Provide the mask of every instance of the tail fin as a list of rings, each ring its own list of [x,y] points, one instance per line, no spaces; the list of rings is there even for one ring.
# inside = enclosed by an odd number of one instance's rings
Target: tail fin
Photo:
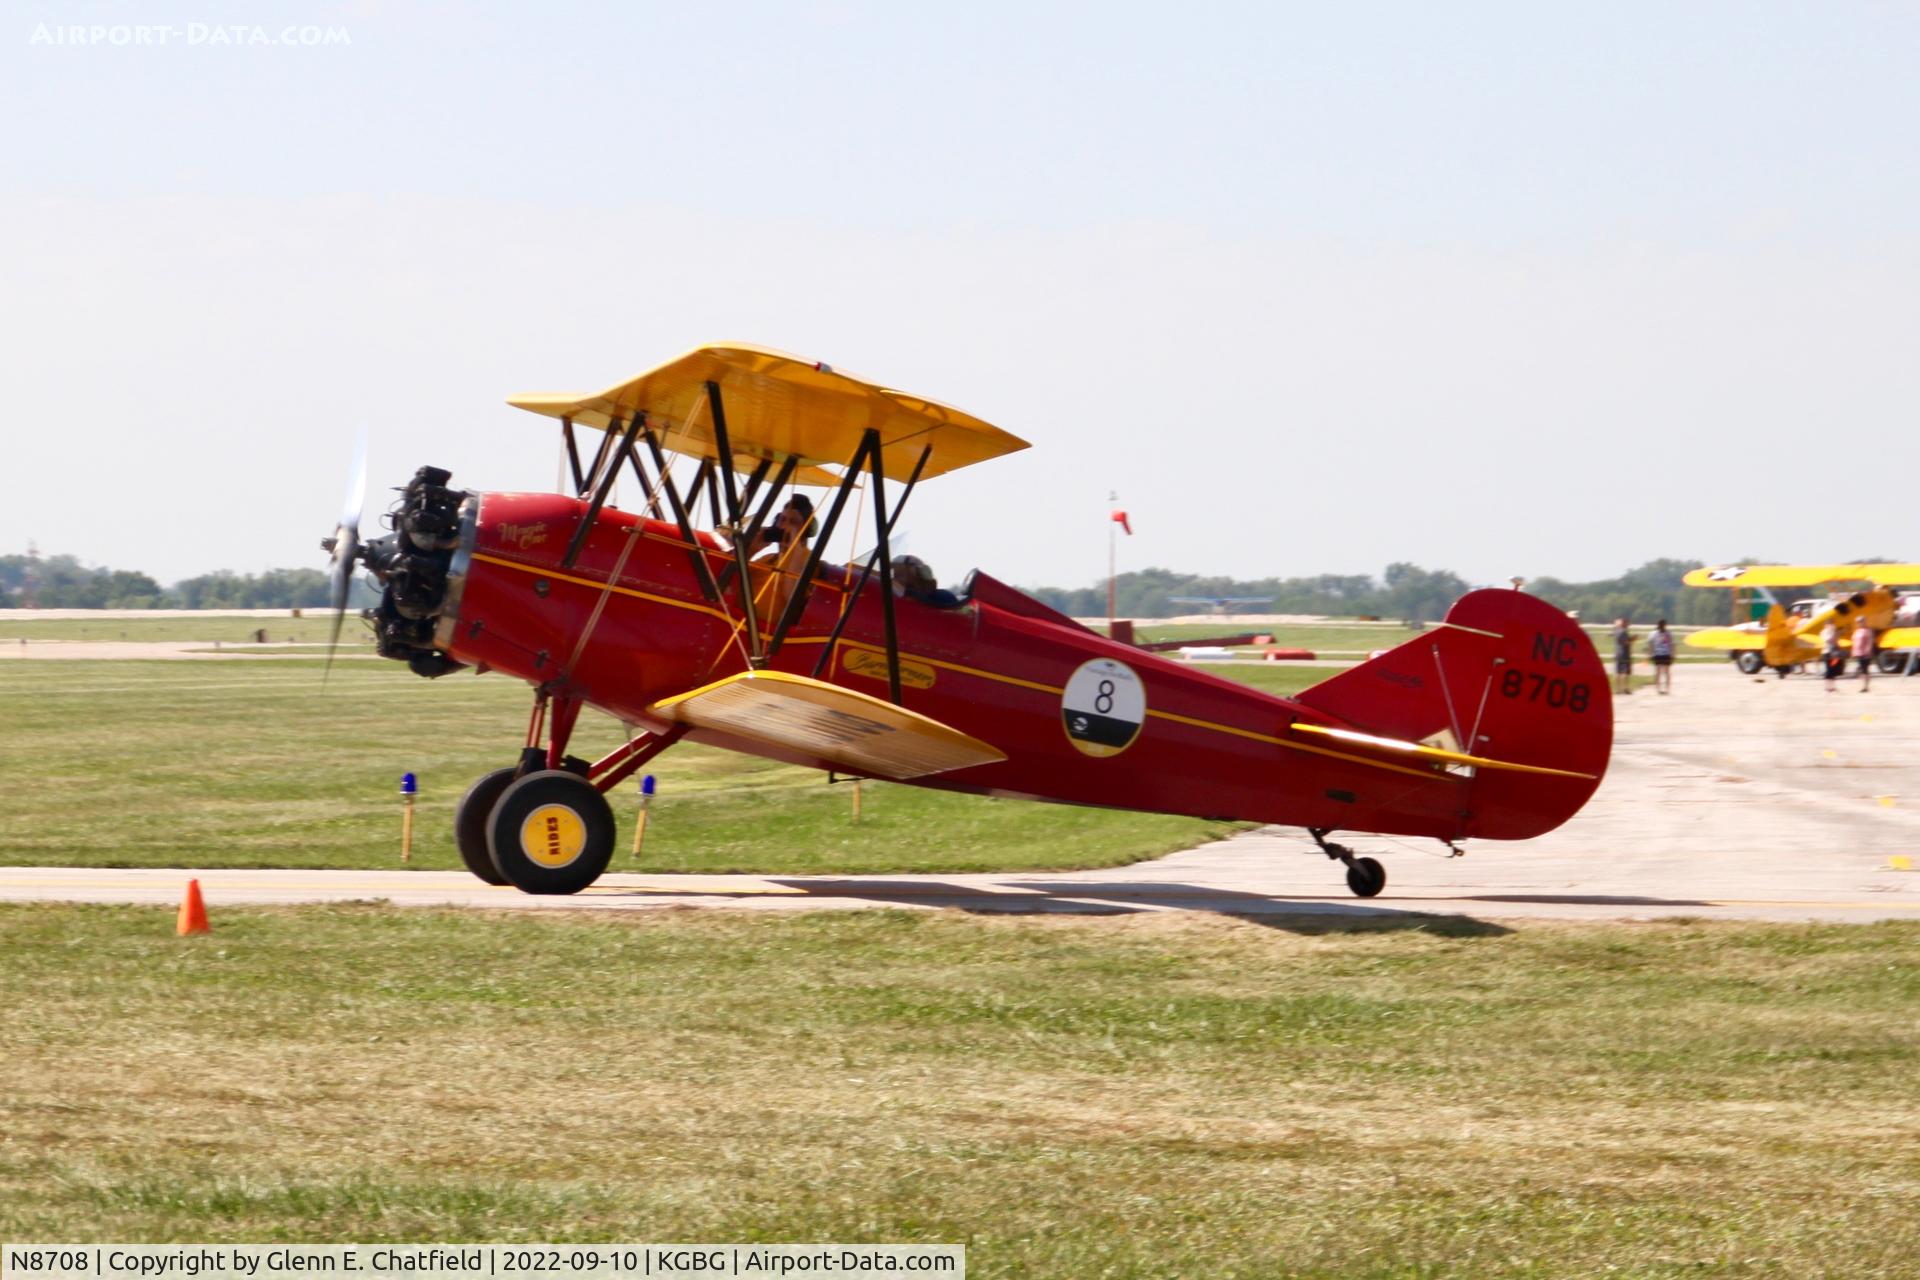
[[[1781,605],[1774,604],[1769,609],[1766,621],[1764,656],[1771,665],[1790,665],[1804,659],[1795,638],[1798,632],[1805,629],[1797,619],[1793,619]],[[1813,626],[1812,631],[1816,635],[1832,610],[1825,610],[1818,616],[1819,626]]]
[[[1591,640],[1574,621],[1545,601],[1516,590],[1486,589],[1464,595],[1435,629],[1297,695],[1297,701],[1335,717],[1361,732],[1559,773],[1480,768],[1471,776],[1457,838],[1522,839],[1549,832],[1577,812],[1592,795],[1607,767],[1612,741],[1612,697],[1604,668]]]

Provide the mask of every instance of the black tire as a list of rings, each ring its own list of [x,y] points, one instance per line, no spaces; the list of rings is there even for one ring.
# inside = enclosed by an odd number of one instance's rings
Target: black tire
[[[1906,651],[1882,651],[1876,655],[1876,667],[1879,672],[1890,675],[1900,674],[1906,667],[1909,655]]]
[[[1747,650],[1738,652],[1734,656],[1734,662],[1739,671],[1746,675],[1756,675],[1765,667],[1764,657],[1757,651]]]
[[[493,865],[505,881],[529,894],[560,895],[578,893],[603,874],[613,855],[616,827],[609,803],[591,783],[568,771],[538,771],[510,783],[492,809],[486,825],[488,848]]]
[[[500,796],[515,778],[516,768],[508,767],[491,772],[476,780],[458,803],[454,817],[454,838],[463,863],[470,872],[488,884],[503,885],[508,883],[493,864],[487,842],[487,821]]]
[[[1357,896],[1364,898],[1374,897],[1381,893],[1386,883],[1386,872],[1381,863],[1370,857],[1358,857],[1347,865],[1347,882],[1351,891]]]

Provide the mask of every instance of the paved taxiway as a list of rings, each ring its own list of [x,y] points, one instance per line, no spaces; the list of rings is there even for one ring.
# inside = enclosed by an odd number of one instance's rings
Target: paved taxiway
[[[773,909],[893,906],[998,911],[1114,912],[1187,909],[1246,915],[1428,913],[1489,919],[1534,918],[1604,920],[1670,917],[1793,920],[1920,919],[1920,872],[1895,869],[1899,858],[1920,862],[1920,679],[1878,678],[1864,697],[1851,679],[1830,694],[1813,678],[1747,680],[1728,667],[1683,667],[1672,698],[1644,690],[1619,700],[1616,751],[1607,779],[1587,809],[1559,830],[1531,843],[1470,845],[1466,858],[1445,859],[1432,842],[1350,838],[1357,849],[1380,854],[1391,878],[1385,895],[1365,902],[1347,894],[1341,870],[1299,833],[1274,827],[1125,868],[1075,873],[848,877],[611,874],[573,898],[535,898],[481,884],[464,872],[0,868],[0,899],[176,904],[188,873],[199,876],[210,906],[385,899],[398,904],[553,910],[644,910],[679,906]]]

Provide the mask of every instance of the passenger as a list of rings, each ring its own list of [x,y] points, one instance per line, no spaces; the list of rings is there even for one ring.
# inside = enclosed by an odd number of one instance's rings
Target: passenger
[[[893,590],[895,594],[940,609],[959,608],[962,602],[954,593],[938,586],[937,579],[929,566],[917,557],[909,555],[896,558],[892,567]]]
[[[784,560],[794,547],[804,550],[814,531],[813,504],[804,494],[794,493],[768,526],[764,527],[748,550],[749,556],[759,556],[768,548],[777,548],[775,559]]]

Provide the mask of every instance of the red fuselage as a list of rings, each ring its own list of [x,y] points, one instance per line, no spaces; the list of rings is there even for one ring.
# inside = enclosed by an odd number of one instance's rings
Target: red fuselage
[[[903,705],[1003,750],[1006,760],[919,779],[915,784],[958,791],[1205,817],[1454,839],[1490,833],[1473,823],[1467,781],[1445,769],[1394,767],[1327,741],[1289,741],[1292,723],[1360,729],[1301,702],[1267,694],[1102,637],[984,574],[976,576],[970,596],[956,609],[897,599]],[[740,582],[731,581],[719,603],[704,597],[691,556],[704,555],[717,578],[733,564],[732,556],[703,534],[696,552],[672,524],[603,509],[574,564],[558,567],[586,504],[558,494],[482,494],[454,565],[454,581],[435,641],[455,658],[561,691],[633,725],[659,732],[671,727],[649,709],[655,702],[747,669]],[[884,698],[888,689],[879,584],[867,582],[825,664],[826,639],[848,603],[849,576],[835,569],[816,583],[798,621],[767,665]],[[784,570],[755,562],[752,584],[762,631],[768,634],[800,567],[798,554]],[[698,729],[688,739],[823,768],[825,761]]]

